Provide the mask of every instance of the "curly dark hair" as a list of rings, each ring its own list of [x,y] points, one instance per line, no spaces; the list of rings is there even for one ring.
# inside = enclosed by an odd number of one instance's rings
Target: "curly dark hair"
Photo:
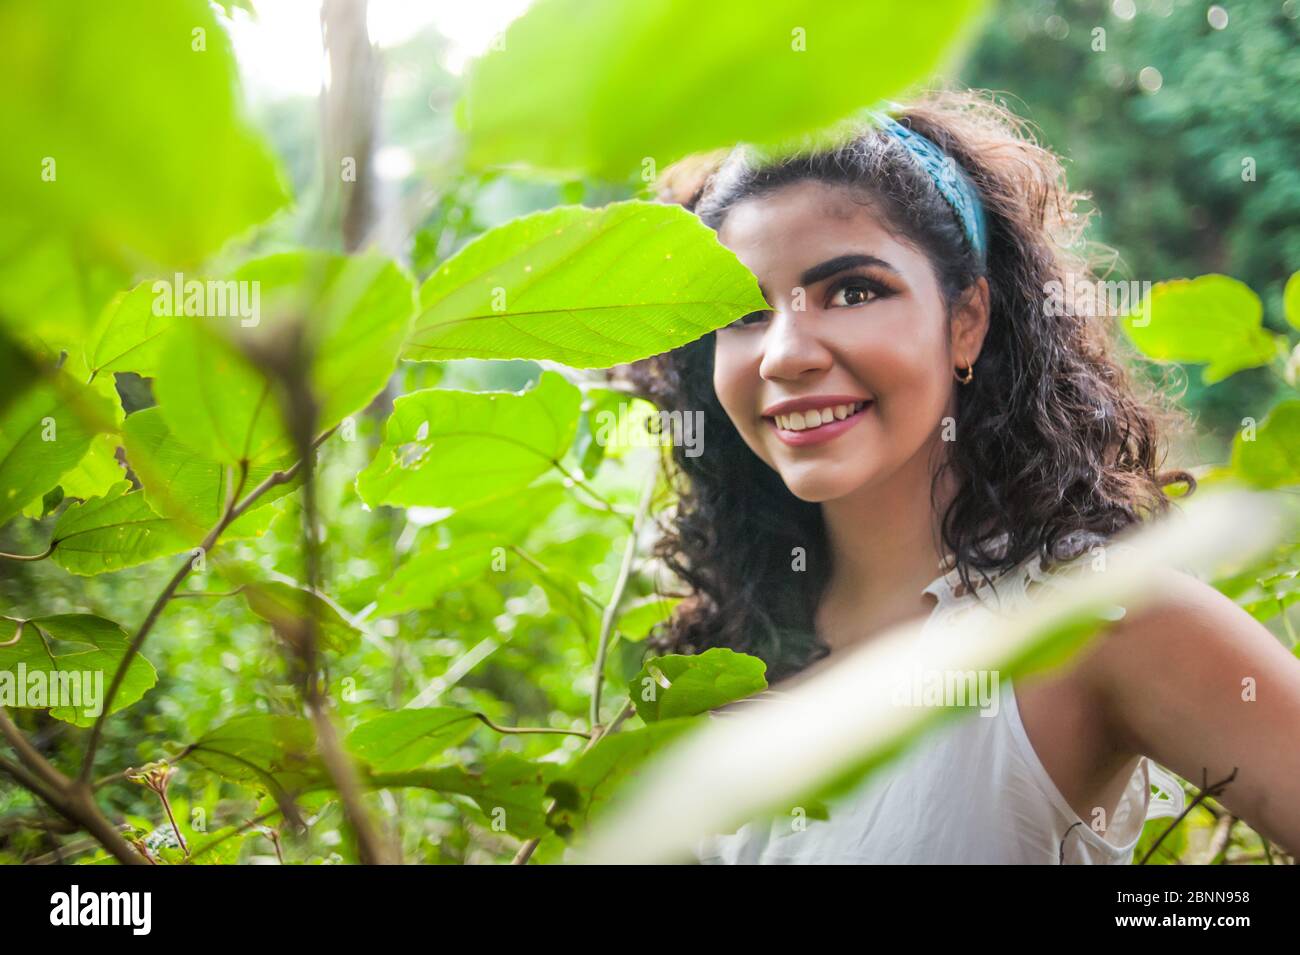
[[[931,139],[960,165],[977,187],[988,220],[987,264],[976,259],[951,208],[897,140],[866,121],[854,124],[846,136],[773,159],[760,159],[745,145],[681,161],[659,178],[658,200],[681,204],[716,231],[733,205],[803,179],[850,186],[877,213],[888,230],[926,252],[949,310],[982,274],[990,285],[990,323],[972,383],[957,390],[959,434],[940,466],[950,471],[957,491],[942,516],[941,535],[968,589],[973,570],[990,579],[1038,553],[1046,565],[1073,558],[1099,541],[1170,506],[1164,486],[1181,483],[1194,492],[1196,479],[1185,470],[1161,471],[1167,432],[1186,423],[1164,387],[1136,380],[1121,357],[1104,302],[1064,301],[1064,315],[1044,314],[1049,283],[1090,288],[1099,248],[1084,242],[1088,196],[1068,190],[1060,158],[1037,143],[1028,125],[986,93],[938,90],[924,95],[894,115],[899,123]],[[654,646],[689,653],[720,646],[759,656],[775,682],[829,653],[815,632],[814,614],[832,567],[821,507],[794,497],[778,474],[750,450],[721,406],[713,387],[714,333],[695,342],[611,372],[664,411],[703,411],[709,453],[689,457],[680,446],[668,452],[677,505],[662,514],[655,554],[690,590]],[[790,587],[790,557],[794,547],[805,548],[808,586]]]

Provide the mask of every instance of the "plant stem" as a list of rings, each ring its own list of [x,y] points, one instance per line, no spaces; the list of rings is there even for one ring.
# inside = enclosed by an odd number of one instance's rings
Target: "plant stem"
[[[594,683],[590,711],[590,723],[593,729],[599,724],[601,699],[608,646],[620,603],[628,582],[637,545],[640,528],[648,512],[659,474],[657,466],[652,468],[645,483],[624,552],[619,572],[609,601],[604,610],[593,675]]]
[[[601,738],[616,731],[625,719],[636,711],[630,701],[621,708],[618,716],[607,727],[594,727],[592,735],[587,745],[583,750],[584,754],[590,750]],[[525,842],[520,848],[512,861],[512,865],[526,865],[528,861],[540,842],[540,838],[535,837]],[[553,798],[546,808],[547,816],[554,809],[556,802]]]

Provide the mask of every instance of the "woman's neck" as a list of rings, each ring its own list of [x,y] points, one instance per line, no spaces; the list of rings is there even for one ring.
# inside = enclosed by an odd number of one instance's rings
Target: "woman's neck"
[[[940,574],[939,565],[944,556],[940,542],[939,519],[953,491],[946,480],[940,482],[937,511],[931,499],[934,464],[942,452],[937,438],[922,448],[909,462],[884,481],[866,485],[849,495],[822,504],[833,570],[818,611],[819,630],[833,651],[892,624],[922,614],[934,603],[922,590]]]

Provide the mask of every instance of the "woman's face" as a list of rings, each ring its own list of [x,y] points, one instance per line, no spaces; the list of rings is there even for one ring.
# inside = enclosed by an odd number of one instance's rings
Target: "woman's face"
[[[975,360],[987,325],[986,285],[949,323],[937,281],[926,255],[883,229],[873,213],[844,187],[806,180],[739,203],[727,213],[718,237],[757,276],[771,311],[750,314],[716,333],[714,385],[719,401],[752,451],[779,473],[795,497],[812,502],[830,501],[887,478],[939,440],[944,417],[955,413],[955,369]]]

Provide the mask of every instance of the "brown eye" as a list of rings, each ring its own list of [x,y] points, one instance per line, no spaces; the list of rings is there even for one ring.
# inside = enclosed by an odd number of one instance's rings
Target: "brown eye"
[[[875,285],[861,282],[847,283],[836,290],[832,295],[831,305],[853,306],[863,304],[880,297],[880,291]]]

